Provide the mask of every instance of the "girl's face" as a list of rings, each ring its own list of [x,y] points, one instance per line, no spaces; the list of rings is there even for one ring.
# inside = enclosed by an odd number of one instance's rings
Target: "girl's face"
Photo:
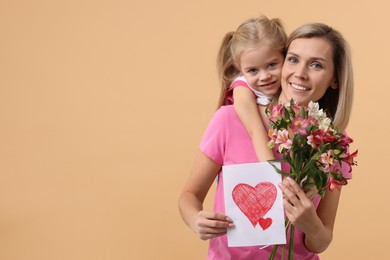
[[[282,92],[279,99],[279,102],[284,103],[288,101],[292,98],[301,105],[307,105],[310,101],[317,102],[324,94],[328,87],[337,88],[337,83],[334,76],[333,50],[331,45],[326,39],[316,37],[318,38],[299,38],[292,41],[288,49],[284,64],[282,70]]]
[[[245,77],[250,86],[254,89],[259,91],[268,96],[272,96],[276,94],[280,86],[281,73],[283,61],[283,56],[281,52],[267,44],[261,42],[254,45],[247,49],[241,54],[240,59],[240,67],[242,75]]]

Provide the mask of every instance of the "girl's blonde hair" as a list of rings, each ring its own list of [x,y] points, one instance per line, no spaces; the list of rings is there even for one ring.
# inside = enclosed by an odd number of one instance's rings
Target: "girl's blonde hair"
[[[247,20],[238,27],[236,31],[227,33],[223,39],[217,57],[217,65],[218,73],[221,84],[221,91],[218,108],[227,104],[225,97],[227,88],[230,86],[233,81],[240,73],[240,69],[239,64],[241,55],[244,51],[260,41],[264,41],[264,43],[272,46],[284,55],[285,45],[287,38],[284,28],[280,19],[276,18],[270,19],[263,15],[256,18],[252,18]]]
[[[350,47],[341,34],[328,25],[320,23],[309,23],[298,28],[291,33],[287,41],[286,47],[287,51],[292,41],[301,38],[321,38],[327,40],[333,49],[334,74],[337,85],[337,90],[329,87],[322,98],[318,101],[321,108],[325,109],[332,118],[333,118],[335,126],[341,131],[345,130],[349,122],[350,114],[351,116],[354,87],[353,71],[351,58]]]

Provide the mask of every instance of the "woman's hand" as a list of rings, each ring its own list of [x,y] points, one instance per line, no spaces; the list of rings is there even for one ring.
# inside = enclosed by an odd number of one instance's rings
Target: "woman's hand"
[[[314,185],[310,188],[305,188],[303,189],[307,197],[311,200],[313,200],[318,194],[318,190],[316,186]],[[282,175],[282,180],[284,180],[288,177],[286,175]]]
[[[225,215],[220,213],[213,212],[207,211],[200,211],[196,217],[193,229],[198,236],[203,240],[205,240],[216,237],[226,234],[228,228],[235,227],[231,219]]]
[[[303,189],[307,197],[311,200],[312,200],[316,197],[318,196],[318,190],[316,186],[315,185],[310,188],[305,188]]]
[[[298,183],[289,177],[285,178],[280,186],[283,193],[283,202],[285,210],[286,215],[290,222],[296,227],[300,230],[305,233],[310,232],[314,232],[318,228],[317,224],[322,225],[317,221],[320,221],[317,215],[316,210],[312,202],[312,197],[314,197],[316,189],[311,189],[305,192],[298,184]]]

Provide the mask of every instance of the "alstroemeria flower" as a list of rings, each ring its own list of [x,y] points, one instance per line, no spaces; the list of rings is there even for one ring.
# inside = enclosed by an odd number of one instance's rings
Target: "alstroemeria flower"
[[[342,146],[347,146],[354,141],[353,140],[353,139],[348,136],[344,134],[342,134],[342,138],[339,144]]]
[[[309,116],[313,116],[314,118],[315,114],[316,116],[319,110],[319,104],[316,102],[314,102],[310,101],[308,105],[308,112]]]
[[[328,131],[326,131],[322,137],[322,142],[325,143],[333,143],[340,140],[340,137],[337,135],[333,135],[329,129],[328,127]]]
[[[294,112],[297,118],[297,115],[299,115],[301,110],[301,106],[300,106],[296,103],[292,103],[294,104],[290,104],[290,107]]]
[[[319,129],[324,130],[322,131],[327,131],[331,124],[331,119],[327,117],[324,118],[320,120],[319,121]]]
[[[270,120],[274,122],[278,120],[278,119],[283,117],[284,115],[284,111],[285,107],[284,106],[280,104],[281,105],[274,106],[271,111],[271,113],[269,117]]]
[[[325,133],[321,130],[315,130],[310,133],[312,134],[307,137],[307,144],[311,145],[313,147],[311,148],[317,149],[321,146],[323,142],[322,138],[324,134]]]
[[[315,118],[315,119],[319,121],[324,119],[325,117],[326,119],[326,113],[321,109],[319,109],[319,104],[316,102],[309,102],[308,108],[308,112],[309,116],[311,116]]]
[[[318,125],[318,120],[315,118],[311,116],[308,116],[307,120],[310,124],[311,125]]]
[[[277,133],[277,137],[275,141],[276,144],[279,144],[278,151],[281,153],[283,149],[289,150],[290,149],[291,149],[292,142],[289,138],[288,133],[288,131],[284,129],[285,130],[279,130]]]
[[[326,186],[323,188],[327,188],[331,191],[332,191],[337,188],[339,190],[340,190],[340,186],[345,185],[347,182],[344,180],[339,181],[334,179],[335,178],[331,175],[330,174],[328,182]]]
[[[321,170],[325,172],[330,172],[330,166],[334,164],[333,155],[333,150],[330,150],[326,153],[321,154],[320,158],[319,159],[321,167]]]
[[[292,120],[292,131],[294,134],[298,133],[302,136],[307,136],[308,134],[306,130],[306,129],[310,124],[310,122],[306,119],[300,116],[298,116]]]
[[[348,153],[344,153],[339,156],[341,158],[350,166],[350,170],[351,172],[352,168],[351,166],[356,165],[357,165],[357,163],[354,159],[358,154],[358,150],[357,150],[351,154],[350,155],[348,151]]]
[[[277,136],[277,134],[278,130],[276,129],[271,129],[271,127],[268,131],[268,135],[272,140],[276,140]]]
[[[324,164],[328,164],[332,165],[333,163],[333,150],[330,150],[326,153],[321,154],[321,162]]]

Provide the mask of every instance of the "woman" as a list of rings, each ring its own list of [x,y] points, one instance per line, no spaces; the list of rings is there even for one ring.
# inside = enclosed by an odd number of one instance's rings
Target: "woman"
[[[207,129],[201,141],[199,154],[196,158],[192,169],[179,199],[179,208],[184,221],[202,240],[210,239],[208,259],[267,259],[273,247],[269,247],[260,250],[259,247],[228,247],[225,234],[228,228],[233,227],[234,223],[224,214],[225,210],[223,199],[223,176],[220,171],[223,165],[258,162],[251,140],[232,106],[223,106],[216,112]],[[285,103],[292,98],[303,106],[312,101],[318,101],[321,107],[329,112],[338,130],[344,130],[347,126],[350,113],[353,93],[353,80],[351,59],[348,46],[341,34],[324,24],[314,23],[304,25],[293,32],[288,39],[286,56],[282,71],[282,90],[276,102]],[[313,202],[297,183],[286,177],[282,183],[281,187],[284,197],[284,203],[286,215],[297,231],[295,235],[295,259],[319,259],[318,253],[323,252],[331,242],[338,203],[340,195],[340,191],[327,192],[323,199],[316,198]],[[213,211],[203,210],[203,202],[214,180],[218,174],[218,181]],[[261,115],[266,118],[263,110]],[[281,257],[279,252],[276,259]]]

